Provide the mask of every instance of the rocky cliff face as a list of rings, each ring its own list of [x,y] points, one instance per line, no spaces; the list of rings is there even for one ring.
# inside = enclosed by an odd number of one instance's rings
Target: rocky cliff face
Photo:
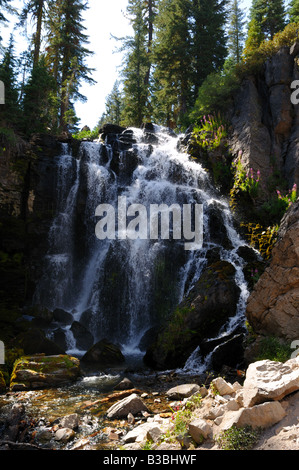
[[[255,171],[260,170],[263,182],[266,182],[273,170],[280,172],[282,177],[286,178],[290,188],[294,183],[299,184],[299,106],[291,103],[291,83],[299,78],[299,73],[297,61],[299,47],[295,44],[292,48],[286,47],[281,48],[279,52],[267,60],[261,72],[244,80],[240,89],[235,96],[233,109],[230,117],[233,131],[231,141],[231,149],[236,156],[240,150],[243,155],[242,159],[247,168],[251,168]]]
[[[42,260],[46,252],[48,232],[56,208],[55,179],[56,173],[54,159],[61,150],[61,143],[56,138],[49,136],[40,136],[32,138],[31,142],[27,142],[11,134],[10,139],[1,142],[0,155],[0,298],[0,317],[1,339],[5,341],[22,330],[23,324],[20,320],[24,305],[30,304],[36,283],[40,275],[42,266]]]
[[[248,302],[247,309],[247,318],[257,333],[265,335],[272,335],[290,341],[299,339],[299,200],[293,204],[282,220],[279,233],[279,238],[273,250],[271,262],[256,284]]]

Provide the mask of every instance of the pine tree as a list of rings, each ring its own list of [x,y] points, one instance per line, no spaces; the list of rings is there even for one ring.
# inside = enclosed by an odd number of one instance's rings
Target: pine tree
[[[74,101],[79,100],[84,101],[85,97],[80,92],[80,85],[83,80],[89,83],[95,83],[90,75],[92,71],[86,64],[86,59],[91,53],[85,46],[88,42],[88,38],[86,34],[82,16],[87,7],[86,3],[81,0],[58,0],[51,5],[48,24],[48,37],[47,58],[48,64],[54,78],[58,85],[58,97],[60,102],[59,123],[59,128],[61,132],[66,133],[72,130],[76,124],[77,120],[74,109]]]
[[[296,23],[299,22],[299,0],[292,0],[290,3],[289,15],[289,19],[292,24],[292,22]]]
[[[212,73],[217,71],[223,66],[227,53],[225,27],[227,19],[226,6],[226,0],[192,0],[192,13],[193,19],[192,23],[193,29],[193,42],[194,70],[193,80],[194,86],[194,96],[197,97],[198,90],[206,77]]]
[[[101,117],[97,126],[102,127],[105,123],[109,123],[119,125],[121,124],[121,119],[123,107],[123,97],[119,89],[119,83],[120,82],[116,81],[110,94],[107,96],[105,106],[105,111]]]
[[[2,124],[14,127],[18,124],[20,116],[20,112],[18,100],[18,94],[16,66],[16,61],[15,57],[14,48],[13,38],[11,35],[9,45],[5,52],[2,62],[0,64],[0,81],[4,82],[5,88],[5,104],[0,106],[0,121]]]
[[[14,11],[10,4],[11,0],[0,0],[0,26],[2,22],[3,24],[7,23],[6,13],[13,13]],[[0,36],[0,42],[2,39],[1,34]]]
[[[253,0],[252,5],[250,12],[250,21],[254,20],[260,27],[265,39],[273,39],[274,34],[278,32],[283,30],[286,24],[286,13],[283,0]]]
[[[35,31],[32,40],[34,48],[33,57],[33,66],[36,66],[38,64],[40,55],[42,38],[42,34],[43,26],[46,20],[46,14],[47,4],[52,2],[45,0],[27,0],[24,5],[20,17],[20,21],[19,25],[23,27],[27,21],[29,17],[32,18],[35,23]]]
[[[56,117],[58,110],[56,92],[56,84],[53,77],[50,74],[47,68],[44,56],[42,56],[38,64],[33,67],[28,81],[24,87],[23,110],[24,117],[23,130],[27,136],[33,133],[46,133],[50,131],[55,133],[56,129],[52,126],[56,121]]]
[[[231,0],[229,8],[229,13],[228,44],[228,57],[232,65],[240,63],[243,49],[244,45],[245,35],[244,29],[245,23],[245,13],[240,9],[239,5],[238,0]]]
[[[154,59],[155,63],[154,80],[154,96],[153,101],[155,110],[154,115],[156,121],[169,127],[176,127],[176,125],[182,123],[190,104],[191,94],[192,64],[192,39],[190,29],[190,4],[189,0],[162,0],[160,4],[160,9],[156,21],[156,39],[154,47]]]
[[[124,88],[124,107],[122,115],[123,125],[140,126],[147,117],[149,106],[149,87],[151,63],[152,29],[153,3],[151,2],[146,6],[142,0],[130,0],[127,9],[133,30],[133,35],[122,40],[123,44],[122,49],[126,51],[125,64],[122,73]],[[151,14],[147,8],[151,4]]]
[[[249,23],[248,28],[248,33],[243,54],[245,58],[249,58],[258,48],[264,39],[264,35],[260,24],[257,20],[253,18]]]

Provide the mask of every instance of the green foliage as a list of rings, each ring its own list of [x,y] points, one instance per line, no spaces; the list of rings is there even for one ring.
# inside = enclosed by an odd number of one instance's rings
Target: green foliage
[[[5,350],[5,364],[0,366],[0,369],[2,372],[7,386],[9,386],[10,381],[10,377],[12,373],[15,361],[19,359],[24,355],[24,351],[22,349],[16,348],[9,348]]]
[[[245,14],[243,10],[239,6],[238,0],[231,0],[229,7],[229,15],[228,22],[229,20],[228,35],[228,56],[232,64],[238,64],[241,60],[242,53],[245,37],[244,29],[245,21]]]
[[[105,111],[101,117],[98,123],[98,128],[101,128],[104,124],[109,123],[117,125],[120,125],[124,108],[123,96],[119,88],[119,83],[120,82],[116,81],[110,94],[107,96],[105,104]]]
[[[83,14],[88,8],[86,3],[81,0],[62,0],[58,2],[50,2],[47,23],[48,41],[46,59],[51,74],[58,85],[57,95],[59,102],[59,122],[58,127],[61,132],[67,132],[73,129],[76,125],[78,120],[75,115],[74,108],[74,102],[78,100],[83,102],[86,98],[80,92],[80,86],[83,81],[91,84],[95,83],[91,76],[92,69],[87,66],[86,61],[87,57],[93,53],[84,46],[88,43],[88,38],[85,32],[86,29],[83,23]]]
[[[99,136],[99,129],[97,125],[93,130],[88,129],[83,129],[80,131],[74,134],[73,135],[72,137],[78,140],[86,139],[90,140],[94,140],[98,138]]]
[[[55,133],[57,129],[56,117],[58,110],[58,101],[56,93],[57,89],[55,81],[49,72],[45,62],[45,58],[43,56],[39,63],[33,67],[31,74],[23,90],[24,96],[23,101],[24,123],[24,133],[29,136],[34,133],[46,133],[50,130]]]
[[[290,4],[289,13],[290,22],[299,22],[299,0],[291,0]]]
[[[188,426],[189,425],[192,414],[192,412],[189,408],[185,408],[175,413],[174,418],[174,428],[173,432],[177,435],[183,435],[187,432]]]
[[[209,75],[203,82],[199,89],[196,101],[193,109],[190,114],[190,118],[192,122],[197,122],[204,114],[215,113],[219,112],[224,114],[231,102],[234,91],[237,90],[240,85],[240,79],[234,67],[230,67],[220,72],[215,72]]]
[[[254,248],[258,250],[261,255],[265,260],[269,260],[271,256],[272,250],[277,240],[277,235],[279,226],[277,225],[265,227],[264,225],[253,223],[241,223],[241,227],[245,228],[246,231],[245,234],[249,242]]]
[[[223,450],[251,450],[256,443],[259,437],[259,431],[249,426],[238,428],[234,425],[230,429],[222,431],[217,440],[219,447]]]
[[[133,36],[122,39],[123,43],[122,50],[126,50],[126,55],[122,72],[124,87],[123,93],[124,95],[121,122],[123,126],[139,126],[148,119],[149,99],[149,78],[151,66],[151,39],[153,7],[151,0],[146,4],[139,0],[129,0],[127,10],[133,30]]]
[[[248,170],[244,167],[241,156],[239,153],[238,159],[234,160],[232,165],[234,170],[234,185],[231,191],[232,198],[236,193],[241,192],[248,194],[251,199],[253,200],[258,196],[260,183],[260,171],[258,170],[256,175],[254,175],[253,169]]]
[[[5,51],[3,59],[0,65],[0,80],[4,83],[5,87],[5,104],[0,106],[0,123],[6,124],[10,127],[15,127],[19,123],[20,113],[18,102],[18,90],[16,68],[16,62],[14,48],[14,44],[12,36],[11,36],[8,48]]]
[[[279,339],[273,336],[267,336],[262,339],[260,345],[258,354],[256,358],[257,361],[267,359],[274,361],[280,362],[284,362],[290,359],[292,352],[292,350],[289,344],[282,343]]]
[[[217,116],[205,115],[203,117],[200,121],[200,125],[194,127],[193,132],[193,137],[195,141],[202,149],[211,150],[215,149],[219,147],[222,141],[227,135],[226,127],[224,126],[222,117],[218,114]]]
[[[286,25],[285,16],[286,18],[286,13],[283,0],[253,0],[250,12],[250,20],[254,20],[254,23],[260,25],[261,31],[265,39],[273,39],[274,34],[284,29]]]

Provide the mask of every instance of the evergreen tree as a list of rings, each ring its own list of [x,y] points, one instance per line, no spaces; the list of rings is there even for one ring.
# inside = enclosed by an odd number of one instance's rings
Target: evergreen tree
[[[289,19],[292,24],[292,22],[296,23],[299,22],[299,0],[291,0],[290,4],[289,15]]]
[[[120,82],[116,81],[110,94],[107,96],[105,106],[105,111],[99,120],[98,127],[102,127],[106,123],[110,123],[118,125],[122,124],[121,123],[121,119],[123,107],[123,98],[121,93],[119,89],[119,83]]]
[[[251,54],[253,54],[258,48],[264,39],[264,35],[260,24],[257,20],[253,18],[249,23],[248,28],[248,33],[243,54],[245,58],[249,58]]]
[[[56,121],[55,117],[56,117],[58,110],[56,92],[56,84],[53,77],[50,75],[45,62],[45,58],[42,56],[38,64],[33,67],[28,81],[24,87],[23,109],[24,119],[23,129],[26,135],[29,135],[33,133],[45,133],[51,131],[55,133],[56,129],[53,129],[53,125]]]
[[[245,35],[244,29],[245,23],[245,13],[240,9],[238,0],[231,0],[229,8],[229,16],[228,39],[228,57],[232,65],[240,63],[243,49],[244,45]]]
[[[122,73],[124,88],[124,107],[122,117],[123,125],[140,126],[147,117],[149,106],[149,88],[151,61],[152,27],[153,3],[151,2],[147,5],[141,0],[130,0],[127,9],[133,30],[133,36],[123,39],[123,44],[122,49],[126,50],[125,63]],[[151,7],[151,14],[147,8],[150,3]]]
[[[0,26],[2,22],[3,23],[7,23],[6,13],[10,13],[14,12],[14,10],[11,6],[10,4],[11,0],[0,0]],[[1,34],[0,36],[0,42],[2,39]]]
[[[260,25],[263,34],[265,39],[273,39],[274,34],[278,32],[283,30],[286,25],[286,21],[285,19],[286,13],[283,0],[253,0],[252,5],[250,12],[250,21],[254,28],[256,28],[256,24]]]
[[[154,59],[155,63],[154,80],[154,95],[153,100],[154,116],[156,121],[170,127],[176,127],[176,125],[182,123],[190,104],[191,95],[192,63],[192,40],[190,28],[190,0],[161,0],[159,12],[156,21],[156,39],[154,47]]]
[[[18,96],[16,65],[16,61],[14,51],[14,45],[12,36],[11,36],[8,48],[6,50],[2,61],[0,64],[0,81],[4,82],[5,88],[5,104],[0,106],[0,121],[4,125],[6,125],[14,127],[18,124],[20,116],[20,111],[18,101]]]
[[[227,19],[226,6],[226,0],[192,0],[192,10],[193,42],[194,70],[193,80],[194,86],[194,96],[197,97],[197,93],[200,86],[208,75],[219,70],[223,66],[227,53],[225,27]]]
[[[33,19],[35,23],[35,31],[32,40],[34,48],[33,57],[33,66],[36,66],[38,64],[40,55],[42,38],[42,34],[43,26],[46,20],[46,13],[47,5],[51,1],[41,0],[27,0],[25,3],[20,16],[20,26],[24,26],[29,17]]]
[[[90,75],[92,71],[86,64],[86,59],[91,53],[85,46],[88,42],[88,38],[85,32],[86,29],[83,23],[82,13],[87,9],[87,5],[81,0],[58,0],[51,5],[49,14],[48,29],[48,37],[47,58],[49,66],[54,78],[58,85],[58,97],[60,102],[59,123],[59,128],[61,132],[67,132],[73,129],[77,122],[74,109],[74,101],[79,100],[84,101],[85,97],[80,92],[80,85],[83,80],[89,83],[95,83]]]

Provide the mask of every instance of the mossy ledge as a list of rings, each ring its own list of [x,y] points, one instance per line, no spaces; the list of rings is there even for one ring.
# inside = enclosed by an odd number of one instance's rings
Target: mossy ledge
[[[14,365],[10,381],[10,390],[15,391],[34,390],[46,388],[50,388],[65,385],[76,381],[81,374],[79,359],[67,355],[47,356],[43,355],[28,356],[24,356],[18,359]]]

